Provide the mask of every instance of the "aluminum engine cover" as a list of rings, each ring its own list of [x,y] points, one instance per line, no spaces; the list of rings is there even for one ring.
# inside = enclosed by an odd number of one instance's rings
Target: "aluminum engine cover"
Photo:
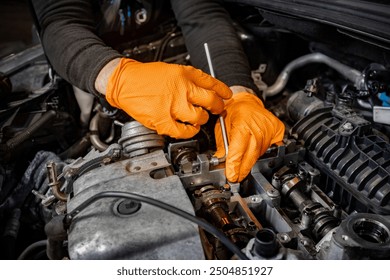
[[[198,226],[178,216],[153,206],[143,203],[138,211],[129,215],[118,214],[118,205],[124,199],[112,198],[104,198],[91,204],[77,215],[70,226],[68,238],[68,246],[70,259],[203,259],[204,256],[198,232]],[[157,170],[161,170],[169,165],[163,152],[159,150],[149,154],[103,166],[92,170],[78,178],[74,183],[73,196],[68,203],[68,212],[72,210],[93,195],[106,191],[121,191],[130,192],[157,199],[187,212],[194,214],[192,205],[179,178],[175,175],[157,179],[152,177]]]

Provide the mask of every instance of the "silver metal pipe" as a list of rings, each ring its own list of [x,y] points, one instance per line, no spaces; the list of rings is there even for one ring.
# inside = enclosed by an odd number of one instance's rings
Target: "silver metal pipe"
[[[357,104],[358,102],[359,106],[365,109],[367,109],[372,110],[373,108],[373,106],[368,102],[361,99],[357,99]]]
[[[107,149],[108,145],[102,141],[100,140],[99,131],[99,121],[101,118],[101,113],[99,112],[98,111],[92,119],[91,119],[89,128],[91,132],[90,139],[91,143],[96,149],[100,151],[104,151]]]
[[[49,182],[48,186],[51,188],[53,194],[58,200],[63,201],[67,201],[67,194],[61,191],[61,185],[59,181],[58,180],[56,168],[56,164],[52,161],[51,161],[46,165],[47,171],[47,175]]]
[[[312,53],[298,58],[290,62],[283,70],[279,75],[275,83],[264,91],[263,96],[264,98],[274,96],[282,91],[286,85],[289,79],[292,72],[297,69],[308,64],[315,63],[322,63],[332,68],[338,72],[353,83],[358,89],[362,89],[364,85],[364,79],[363,74],[359,71],[351,67],[341,63],[340,62],[320,53]]]

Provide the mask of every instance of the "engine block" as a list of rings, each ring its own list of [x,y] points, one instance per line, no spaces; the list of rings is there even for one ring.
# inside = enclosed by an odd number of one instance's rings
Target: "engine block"
[[[149,205],[125,199],[106,198],[95,202],[79,213],[73,221],[69,230],[68,241],[69,256],[74,259],[204,259],[197,226],[178,216]],[[154,152],[132,159],[125,160],[102,166],[92,170],[79,177],[73,184],[73,197],[68,204],[68,211],[71,211],[93,195],[106,191],[122,191],[135,193],[151,197],[177,207],[189,213],[193,213],[193,208],[180,180],[177,176],[167,176],[164,171],[169,165],[161,149]]]

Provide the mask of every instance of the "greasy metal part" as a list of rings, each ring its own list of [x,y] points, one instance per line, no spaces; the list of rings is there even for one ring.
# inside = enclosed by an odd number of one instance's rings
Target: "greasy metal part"
[[[170,143],[168,147],[168,157],[177,170],[176,174],[180,177],[186,189],[192,191],[199,187],[212,184],[214,187],[218,188],[226,184],[226,178],[224,172],[225,170],[220,166],[214,167],[206,154],[198,154],[199,149],[197,141],[189,140],[191,141],[186,141],[174,143]],[[239,188],[233,188],[233,190]],[[232,189],[230,186],[229,184],[229,188]]]
[[[235,227],[225,232],[226,236],[237,246],[240,248],[244,248],[252,237],[253,237],[254,233],[255,232],[250,232],[249,229],[242,227]],[[218,245],[222,242],[218,240],[217,240],[216,239]],[[226,252],[225,255],[229,255],[229,252]],[[220,247],[219,245],[216,246]],[[226,249],[223,250],[227,251]]]
[[[282,185],[281,190],[283,195],[287,198],[291,200],[298,209],[301,214],[301,222],[302,228],[310,229],[316,241],[321,240],[328,232],[337,227],[340,222],[332,213],[330,209],[327,209],[317,202],[315,202],[308,198],[300,189],[304,189],[306,183],[300,178],[297,177],[287,178]]]
[[[316,78],[312,79],[307,80],[307,82],[305,86],[304,91],[307,95],[307,96],[311,97],[314,95],[312,94],[317,94],[318,90],[318,79]]]
[[[164,147],[164,138],[156,133],[157,132],[148,128],[136,121],[132,121],[127,123],[122,126],[122,132],[121,137],[118,142],[122,147],[124,155],[130,157],[130,158],[146,154],[150,152]]]
[[[70,259],[203,259],[204,255],[199,237],[198,227],[192,223],[184,222],[182,218],[144,203],[138,211],[131,215],[116,214],[114,209],[118,209],[118,198],[104,198],[94,202],[78,214],[73,220],[69,228],[68,243]],[[74,186],[73,198],[68,202],[68,213],[75,209],[91,197],[100,193],[110,191],[130,192],[150,197],[164,202],[192,214],[194,213],[193,207],[182,184],[177,176],[172,176],[156,179],[150,176],[153,172],[164,169],[170,166],[162,150],[159,150],[140,156],[115,162],[105,166],[101,166],[89,171],[75,181]]]
[[[211,218],[213,224],[224,231],[237,227],[234,222],[229,215],[229,208],[227,203],[232,195],[228,192],[221,191],[215,188],[211,185],[212,186],[206,186],[195,192],[195,196],[200,199],[205,210]]]
[[[287,139],[285,143],[274,146],[269,148],[266,152],[255,164],[252,168],[251,173],[261,173],[267,177],[272,177],[275,172],[284,166],[296,165],[303,160],[306,152],[299,142],[292,139]]]
[[[224,172],[226,171],[222,168],[212,168],[210,162],[209,158],[204,154],[197,154],[196,165],[192,173],[184,174],[177,174],[182,182],[186,189],[191,190],[195,190],[197,187],[211,184],[217,188],[226,184],[226,178]]]
[[[114,140],[115,136],[115,124],[112,122],[111,122],[109,134],[107,137],[104,141],[106,143],[110,143]]]
[[[271,205],[278,208],[281,202],[281,196],[279,191],[266,179],[262,173],[258,172],[252,172],[252,177],[253,183],[256,189],[260,194],[262,198],[263,199]]]
[[[168,157],[173,165],[177,169],[179,173],[184,174],[191,174],[197,167],[196,161],[199,148],[198,141],[194,140],[185,141],[176,143],[170,143],[168,146]]]
[[[349,80],[354,83],[355,87],[359,90],[364,88],[364,75],[359,71],[353,68],[343,64],[338,61],[331,58],[323,54],[319,53],[313,53],[311,54],[305,55],[294,60],[289,63],[285,67],[279,75],[275,83],[271,86],[266,89],[263,94],[264,99],[267,97],[275,96],[283,90],[287,83],[289,79],[292,72],[297,69],[308,64],[315,63],[322,63],[335,70]]]
[[[121,154],[121,146],[118,144],[112,144],[103,152],[99,152],[95,150],[90,151],[84,158],[79,158],[70,164],[65,166],[60,176],[65,178],[64,188],[68,194],[72,191],[73,183],[76,179],[86,172],[98,167],[112,162],[120,158]]]
[[[260,64],[258,68],[259,69],[253,70],[251,71],[251,75],[254,82],[258,89],[262,92],[268,87],[266,83],[262,80],[262,74],[264,74],[267,69],[267,64]]]
[[[340,223],[340,219],[336,218],[329,209],[324,208],[323,206],[318,203],[313,203],[310,205],[306,206],[302,212],[308,213],[306,214],[312,217],[311,223],[309,228],[311,229],[315,241],[318,242],[332,230],[337,227]]]
[[[124,125],[124,123],[117,121],[119,120],[114,120],[114,122],[113,123],[118,126],[123,127]]]
[[[298,172],[301,177],[305,178],[306,182],[306,187],[305,191],[309,191],[308,190],[313,188],[316,184],[320,183],[320,171],[317,169],[311,166],[309,163],[305,162],[302,162],[298,164]]]
[[[217,165],[220,163],[225,162],[226,158],[228,154],[228,139],[227,135],[226,128],[223,116],[220,116],[219,118],[222,134],[223,141],[225,152],[224,156],[220,157],[221,158],[212,157],[211,161],[209,162],[213,165]],[[204,43],[204,46],[208,63],[211,77],[215,77],[215,75],[212,62],[211,57],[207,43]]]
[[[277,153],[272,153],[274,157],[260,159],[252,170],[249,182],[254,185],[259,194],[244,199],[256,217],[261,217],[262,225],[271,225],[277,234],[278,241],[282,246],[279,252],[274,257],[264,258],[250,254],[251,258],[258,259],[300,259],[308,259],[317,258],[316,241],[329,234],[340,222],[340,214],[335,205],[330,199],[326,199],[326,195],[315,185],[319,182],[319,171],[306,162],[302,160],[300,152],[301,146],[294,145],[287,148],[278,147]],[[295,207],[291,205],[286,207],[288,199],[293,199]],[[253,242],[247,245],[253,250]],[[272,184],[267,180],[272,177]],[[285,166],[279,166],[282,162]]]
[[[388,260],[390,257],[390,217],[381,215],[364,213],[355,213],[346,218],[329,238],[323,242],[319,258],[324,259],[352,260],[383,259]]]
[[[228,181],[227,180],[227,185],[229,186],[232,193],[239,193],[240,191],[240,183],[235,183]]]
[[[359,105],[361,107],[365,109],[371,110],[373,109],[373,105],[372,104],[368,102],[363,100],[363,99],[358,98],[357,101],[357,102]]]
[[[148,20],[148,14],[146,9],[142,8],[138,10],[135,13],[135,22],[139,25],[141,25],[147,22]]]
[[[91,143],[97,150],[101,151],[101,152],[106,150],[108,146],[109,145],[105,143],[100,139],[99,132],[99,123],[100,119],[104,117],[100,110],[94,115],[95,116],[91,119],[89,128],[90,130],[90,139]]]
[[[311,202],[300,190],[300,188],[304,188],[305,184],[305,182],[301,180],[301,179],[297,177],[292,177],[294,178],[288,179],[282,184],[282,186],[281,191],[284,196],[290,199],[299,210],[300,211],[308,204]]]
[[[194,192],[195,208],[200,216],[209,221],[218,228],[235,244],[242,249],[255,234],[256,226],[254,222],[248,218],[251,215],[246,213],[237,201],[231,201],[232,195],[228,188],[217,188],[212,185],[206,185]],[[206,244],[210,244],[212,247],[211,251],[207,246],[208,254],[209,256],[211,254],[215,256],[210,258],[225,259],[229,259],[231,254],[219,240],[210,236]]]
[[[215,260],[215,251],[214,247],[211,243],[207,236],[205,231],[201,228],[200,227],[199,232],[201,242],[204,252],[206,260]]]
[[[241,211],[239,212],[243,215],[245,215],[245,218],[253,223],[257,230],[259,230],[263,228],[261,224],[256,217],[252,211],[248,206],[248,203],[242,198],[240,194],[236,193],[230,198],[231,203],[232,202],[237,202]]]
[[[53,195],[46,196],[42,194],[35,190],[32,190],[32,193],[39,199],[41,199],[41,204],[46,207],[50,205],[54,202],[56,201],[56,197]]]
[[[67,194],[65,193],[60,190],[60,183],[57,178],[56,164],[52,161],[46,165],[47,169],[47,174],[49,182],[49,184],[48,184],[51,189],[53,194],[58,200],[63,201],[67,201]]]

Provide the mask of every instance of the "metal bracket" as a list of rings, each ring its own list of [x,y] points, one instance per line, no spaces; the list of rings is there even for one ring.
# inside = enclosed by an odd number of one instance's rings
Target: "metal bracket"
[[[119,144],[111,144],[105,151],[101,152],[94,150],[90,152],[83,158],[79,158],[70,164],[65,166],[62,173],[59,175],[58,179],[63,177],[65,180],[64,186],[61,188],[67,193],[72,192],[73,186],[73,182],[80,176],[88,171],[100,166],[103,164],[107,164],[112,162],[121,157],[121,153],[122,149]]]

